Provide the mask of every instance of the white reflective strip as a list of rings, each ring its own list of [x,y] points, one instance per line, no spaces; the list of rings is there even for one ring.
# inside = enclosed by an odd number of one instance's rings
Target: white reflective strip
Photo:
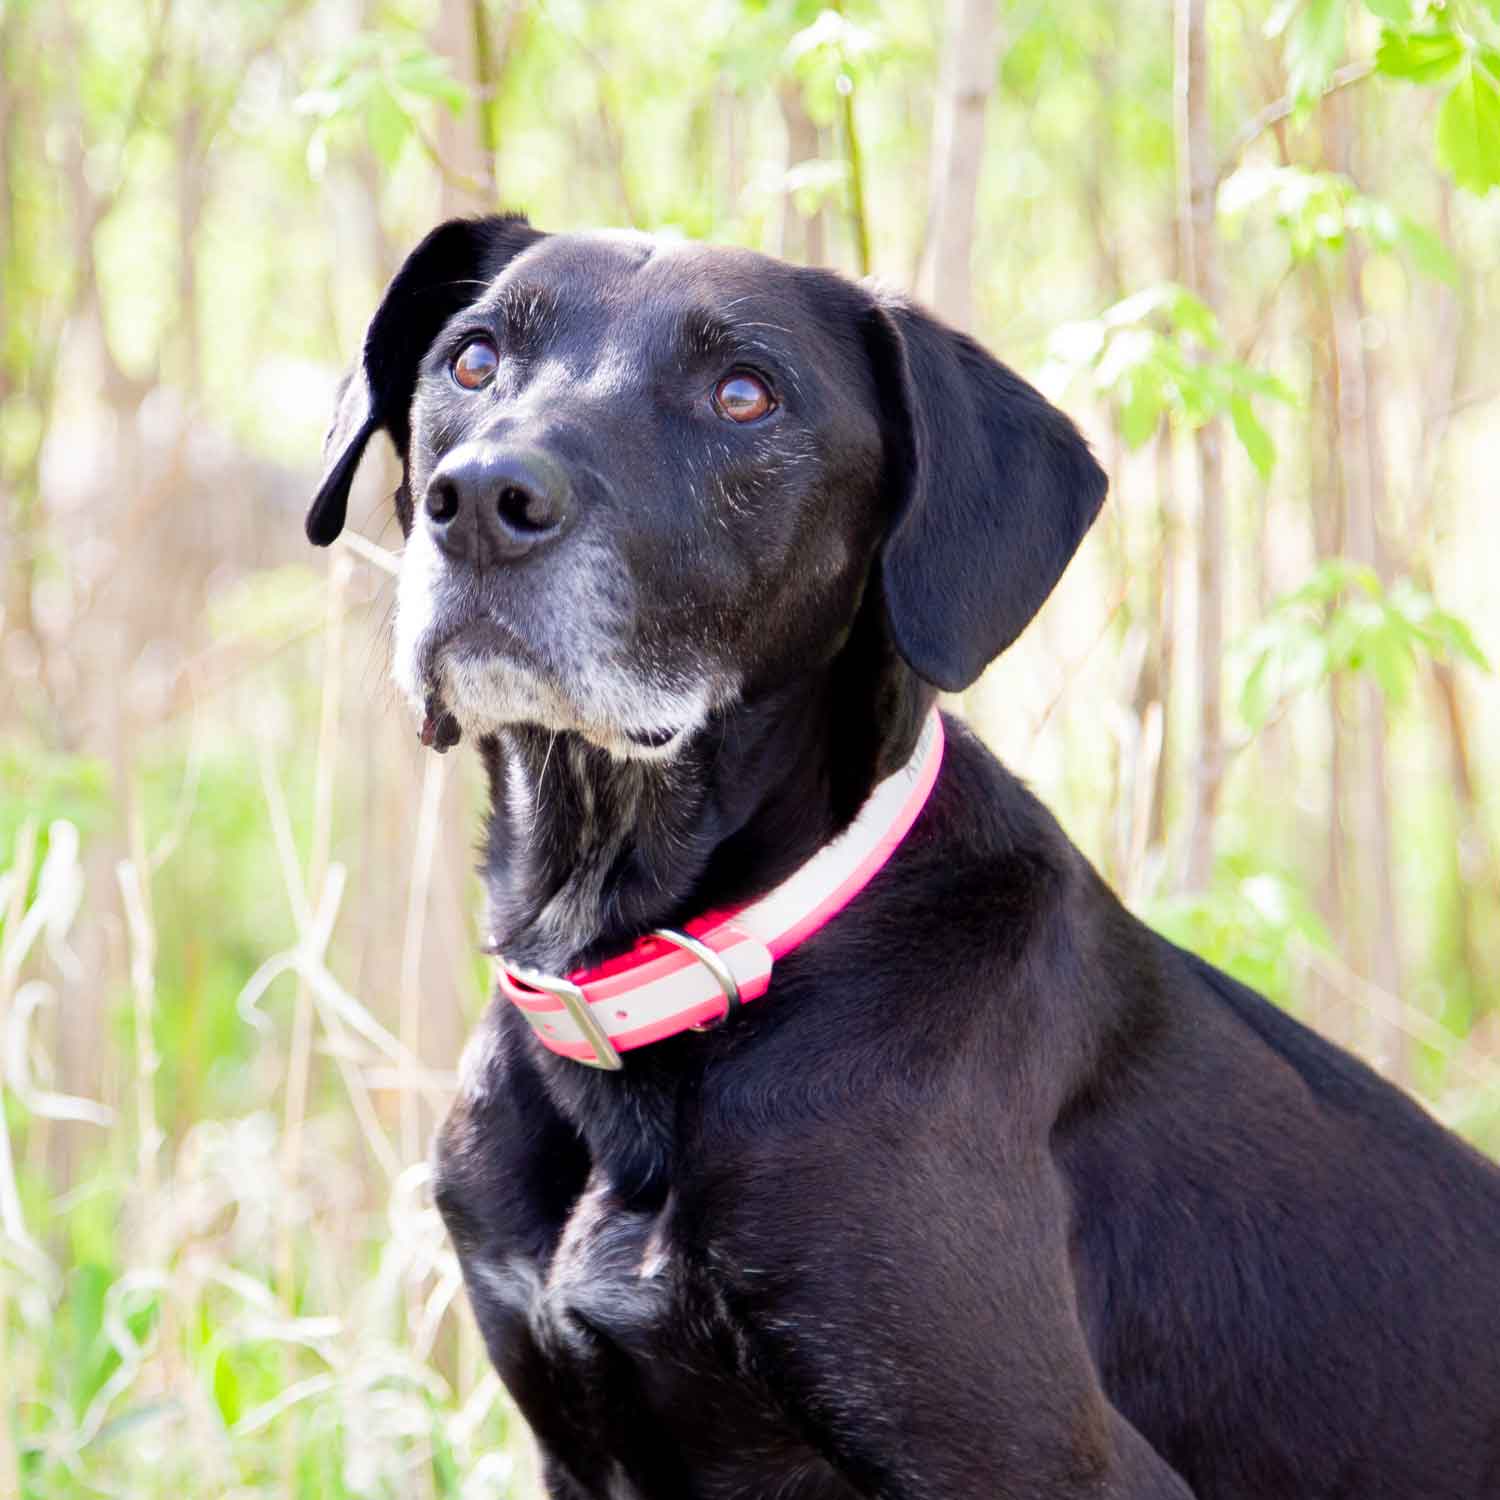
[[[706,966],[694,960],[690,965],[615,997],[590,1002],[590,1009],[600,1026],[611,1038],[671,1019],[710,1000],[722,1000],[724,991]],[[742,989],[769,975],[772,967],[772,956],[761,942],[748,938],[720,953]],[[529,1023],[546,1039],[570,1044],[587,1040],[566,1009],[540,1011],[523,1008]]]
[[[869,858],[892,827],[896,817],[920,777],[939,727],[935,714],[930,715],[908,762],[881,782],[869,795],[853,822],[776,888],[735,914],[733,924],[770,946],[797,924]]]

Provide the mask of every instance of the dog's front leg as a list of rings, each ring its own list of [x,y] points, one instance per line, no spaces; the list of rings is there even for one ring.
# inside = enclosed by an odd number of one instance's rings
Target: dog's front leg
[[[1077,1500],[1192,1500],[1188,1486],[1110,1402],[1100,1384],[1078,1314],[1067,1244],[1065,1196],[1046,1157],[1003,1161],[1004,1151],[957,1153],[947,1140],[917,1142],[906,1160],[889,1120],[861,1122],[846,1145],[814,1138],[759,1145],[778,1159],[772,1169],[764,1156],[732,1174],[740,1190],[716,1210],[731,1231],[714,1258],[730,1271],[731,1297],[758,1345],[759,1363],[774,1375],[781,1401],[814,1444],[857,1491],[884,1500],[952,1500],[979,1495]],[[1004,1190],[997,1193],[994,1167],[1002,1166]]]
[[[562,1375],[539,1335],[534,1311],[545,1271],[590,1169],[587,1150],[555,1109],[526,1053],[510,1009],[493,1008],[476,1030],[462,1065],[460,1093],[434,1144],[435,1197],[456,1248],[471,1303],[493,1365],[536,1436],[547,1493],[554,1500],[580,1500],[605,1491],[609,1469],[589,1444],[579,1442],[579,1424],[590,1416],[577,1391],[558,1387]],[[565,1468],[554,1455],[568,1453],[573,1463]]]
[[[895,1349],[884,1353],[867,1341],[847,1337],[831,1320],[809,1319],[810,1338],[830,1347],[811,1359],[790,1329],[800,1319],[783,1316],[774,1361],[795,1372],[783,1395],[804,1415],[807,1436],[851,1486],[874,1500],[965,1500],[978,1495],[1079,1500],[1194,1500],[1190,1488],[1096,1387],[1052,1375],[1025,1393],[996,1394],[993,1369],[965,1368],[962,1361],[915,1376]]]

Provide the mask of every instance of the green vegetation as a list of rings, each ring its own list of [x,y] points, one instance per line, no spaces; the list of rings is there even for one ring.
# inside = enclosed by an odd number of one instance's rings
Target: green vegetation
[[[403,250],[443,214],[513,206],[549,229],[618,224],[742,244],[911,286],[1076,412],[1113,477],[1108,510],[1035,628],[957,705],[1040,792],[1135,909],[1379,1065],[1487,1150],[1500,1151],[1500,725],[1497,475],[1500,464],[1500,5],[1494,0],[1061,0],[1057,3],[521,0],[0,0],[0,1443],[0,1497],[462,1497],[531,1494],[528,1448],[480,1348],[426,1184],[423,1151],[485,990],[472,845],[478,790],[470,758],[423,756],[386,680],[392,474],[364,476],[350,547],[314,555],[300,531],[335,377]]]

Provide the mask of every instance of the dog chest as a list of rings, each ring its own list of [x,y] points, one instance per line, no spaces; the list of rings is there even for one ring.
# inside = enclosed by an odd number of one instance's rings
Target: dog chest
[[[714,1277],[672,1240],[672,1201],[656,1212],[640,1212],[622,1203],[596,1172],[576,1201],[547,1263],[515,1256],[501,1262],[470,1259],[467,1269],[482,1319],[507,1328],[506,1341],[523,1341],[550,1369],[547,1388],[566,1393],[545,1415],[551,1448],[578,1478],[609,1473],[608,1493],[635,1500],[660,1494],[689,1492],[716,1500],[776,1492],[793,1500],[847,1500],[851,1492],[797,1432],[788,1428],[783,1407],[756,1373],[747,1332],[730,1312]],[[484,1303],[492,1315],[505,1308],[504,1317],[485,1320]]]

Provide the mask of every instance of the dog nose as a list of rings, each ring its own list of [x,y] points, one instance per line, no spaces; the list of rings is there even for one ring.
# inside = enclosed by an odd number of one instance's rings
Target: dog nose
[[[445,456],[430,479],[424,505],[436,541],[452,559],[478,564],[518,559],[558,535],[573,512],[572,490],[561,464],[540,450],[518,450],[485,443],[467,443]]]

